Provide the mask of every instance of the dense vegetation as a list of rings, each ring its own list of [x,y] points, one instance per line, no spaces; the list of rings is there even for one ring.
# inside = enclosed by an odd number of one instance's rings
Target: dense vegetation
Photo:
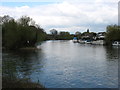
[[[46,34],[42,28],[35,24],[35,23],[32,19],[32,18],[26,16],[22,16],[20,19],[16,20],[11,17],[7,15],[8,16],[1,17],[2,19],[1,18],[2,23],[1,21],[2,25],[2,43],[3,47],[5,47],[7,49],[17,49],[23,47],[31,47],[35,46],[36,43],[41,41],[46,40]]]
[[[73,39],[74,36],[72,34],[71,36],[69,32],[60,32],[60,33],[57,37],[58,40],[69,40]]]
[[[111,25],[107,26],[106,30],[107,29],[106,33],[106,37],[105,40],[106,38],[106,43],[109,44],[110,44],[115,41],[120,41],[120,26],[114,25]]]
[[[72,35],[68,32],[61,31],[59,34],[55,33],[56,34],[51,34],[47,35],[48,40],[69,40],[73,39],[74,35]]]

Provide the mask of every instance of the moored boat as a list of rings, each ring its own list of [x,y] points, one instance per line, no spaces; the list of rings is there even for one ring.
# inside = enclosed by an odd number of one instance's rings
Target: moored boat
[[[77,43],[78,42],[77,37],[74,37],[73,40],[74,43]]]
[[[111,44],[114,46],[120,46],[120,42],[119,41],[115,41]]]
[[[79,40],[77,41],[81,44],[85,44],[85,40]]]
[[[95,45],[104,45],[105,44],[104,40],[95,40],[97,41],[92,41],[92,44]]]
[[[85,44],[92,44],[92,41],[91,40],[87,40],[86,39]]]

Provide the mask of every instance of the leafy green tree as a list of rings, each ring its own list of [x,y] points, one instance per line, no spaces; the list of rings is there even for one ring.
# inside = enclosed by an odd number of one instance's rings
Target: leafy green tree
[[[0,17],[0,23],[9,22],[11,20],[13,20],[13,18],[8,15],[4,15],[6,16]]]
[[[8,49],[17,49],[23,47],[29,47],[33,46],[31,47],[36,46],[34,45],[38,42],[42,42],[40,41],[46,40],[46,34],[44,30],[45,29],[43,29],[39,26],[35,24],[35,23],[31,18],[26,16],[22,16],[18,21],[13,20],[15,19],[10,19],[8,15],[7,17],[5,16],[3,17],[2,18],[2,29],[3,37],[2,35],[3,46]]]
[[[115,41],[120,41],[120,26],[114,25],[111,25],[107,26],[106,30],[107,28],[106,33],[106,38],[105,39],[108,44],[110,44]]]
[[[19,47],[19,45],[18,45],[20,42],[19,43],[20,39],[20,31],[17,24],[14,19],[12,20],[8,21],[10,22],[5,22],[3,26],[2,25],[3,37],[3,42],[5,47],[10,49],[14,48],[15,49]]]
[[[25,26],[29,26],[31,21],[33,20],[29,17],[27,16],[23,16],[18,20],[21,25]]]
[[[58,40],[69,40],[73,39],[73,35],[72,37],[69,32],[61,31],[57,37]]]

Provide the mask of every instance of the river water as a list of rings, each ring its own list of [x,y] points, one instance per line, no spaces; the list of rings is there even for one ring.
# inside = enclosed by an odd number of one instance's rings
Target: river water
[[[39,50],[23,50],[11,52],[12,51],[4,51],[3,49],[3,56],[2,54],[3,60],[3,75],[7,75],[11,77],[16,76],[14,77],[21,78],[28,78],[32,81],[35,82],[40,83],[46,87],[47,88],[117,88],[118,86],[118,61],[120,48],[116,47],[109,47],[105,46],[84,44],[74,43],[71,41],[61,41],[57,40],[59,41],[46,41],[41,44]]]

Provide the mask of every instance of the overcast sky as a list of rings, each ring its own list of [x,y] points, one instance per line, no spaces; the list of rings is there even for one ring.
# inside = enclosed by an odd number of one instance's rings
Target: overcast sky
[[[14,18],[17,19],[24,15],[30,16],[38,24],[43,28],[44,28],[47,33],[49,33],[50,30],[54,28],[55,29],[59,31],[69,31],[70,33],[74,33],[77,31],[83,32],[87,30],[89,28],[91,32],[95,32],[106,31],[106,27],[107,25],[116,24],[118,23],[118,0],[34,0],[34,2],[31,0],[28,1],[30,2],[24,0],[22,1],[16,2],[13,0],[7,0],[9,1],[2,0],[0,4],[0,16],[9,15]]]

